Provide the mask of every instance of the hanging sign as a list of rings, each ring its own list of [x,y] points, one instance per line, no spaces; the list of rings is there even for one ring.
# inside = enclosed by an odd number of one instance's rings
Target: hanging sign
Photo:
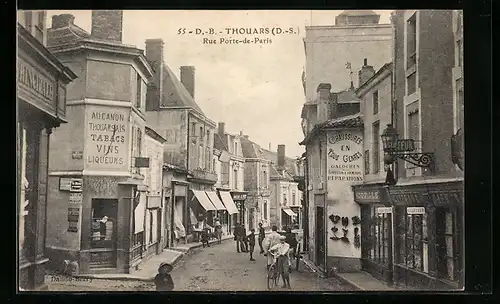
[[[425,207],[408,207],[407,206],[406,211],[408,215],[412,215],[425,214]]]
[[[71,189],[71,178],[62,178],[62,177],[60,178],[59,189],[61,191],[70,191]]]
[[[73,178],[71,181],[70,191],[73,192],[82,192],[82,186],[83,182],[82,178]]]
[[[380,214],[387,214],[392,213],[392,207],[377,207],[376,210],[377,213]]]

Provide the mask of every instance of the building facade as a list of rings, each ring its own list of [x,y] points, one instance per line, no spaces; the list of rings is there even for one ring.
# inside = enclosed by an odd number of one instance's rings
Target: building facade
[[[19,290],[35,290],[46,289],[45,278],[45,273],[48,256],[45,249],[47,217],[48,168],[50,141],[52,130],[57,127],[68,128],[64,124],[69,120],[66,111],[67,85],[78,77],[68,68],[64,65],[46,48],[47,35],[45,11],[19,11],[17,29],[17,99],[16,103],[17,115],[16,131],[17,171],[16,177],[18,202],[17,207],[18,220],[19,278]]]
[[[306,35],[304,39],[306,62],[305,72],[302,77],[307,102],[316,99],[316,88],[321,83],[331,83],[333,92],[338,92],[349,86],[350,81],[357,81],[350,77],[352,72],[360,69],[363,58],[370,58],[371,62],[375,69],[379,69],[383,65],[391,60],[391,24],[379,24],[380,16],[371,11],[355,10],[346,10],[336,17],[335,25],[327,26],[306,26]],[[355,88],[360,84],[354,83]]]
[[[224,202],[224,205],[229,204],[231,207],[225,211],[219,212],[219,217],[226,233],[231,233],[237,223],[243,224],[248,232],[249,226],[249,215],[246,211],[245,205],[246,193],[244,190],[244,173],[245,159],[243,156],[240,138],[243,134],[233,135],[226,133],[225,128],[225,123],[219,121],[218,126],[218,131],[215,135],[214,148],[216,155],[214,158],[214,164],[218,177],[216,185],[216,189],[220,192],[225,192],[229,191],[237,209],[231,208],[233,203],[230,201]]]
[[[145,154],[145,108],[147,81],[153,72],[142,51],[136,47],[122,44],[122,11],[92,11],[92,30],[90,34],[74,24],[74,16],[67,14],[53,16],[52,27],[48,33],[48,47],[63,62],[72,68],[79,78],[68,87],[67,98],[67,115],[71,120],[67,127],[56,130],[51,141],[50,153],[59,157],[50,159],[48,219],[46,247],[55,266],[61,265],[63,260],[78,261],[80,273],[107,272],[129,273],[129,269],[141,261],[141,255],[135,255],[137,234],[141,229],[135,224],[144,224],[135,216],[142,216],[140,210],[147,207],[147,186],[144,181],[143,158]]]
[[[269,228],[273,225],[278,225],[272,222],[270,216],[270,198],[271,194],[270,185],[270,179],[271,161],[266,158],[264,154],[264,150],[257,144],[249,140],[248,135],[244,135],[240,140],[242,149],[243,156],[245,157],[244,182],[244,190],[247,191],[246,204],[246,211],[255,215],[249,223],[249,228],[256,228],[260,222],[265,228]]]
[[[147,122],[166,139],[164,146],[164,162],[187,171],[188,188],[184,189],[183,185],[175,185],[170,189],[177,194],[168,196],[174,199],[172,211],[174,220],[170,224],[178,223],[179,228],[185,230],[186,240],[197,240],[202,227],[213,217],[213,211],[217,210],[208,198],[205,192],[212,192],[217,179],[213,166],[213,149],[216,124],[205,115],[194,99],[195,87],[195,68],[191,66],[181,66],[180,71],[180,81],[165,62],[164,57],[163,41],[159,39],[147,39],[146,44],[146,56],[155,71],[151,82],[148,87],[146,110]],[[186,196],[177,200],[178,194],[184,192],[186,190]],[[172,226],[172,232],[176,229]],[[174,189],[178,187],[178,192]]]
[[[392,238],[388,232],[391,224],[389,198],[386,186],[386,168],[384,164],[384,151],[381,136],[384,127],[392,123],[392,73],[393,67],[392,63],[388,63],[363,83],[356,92],[361,101],[361,112],[363,116],[364,130],[363,152],[364,160],[364,183],[354,186],[354,200],[360,205],[361,211],[361,268],[374,276],[389,282],[392,280]]]
[[[394,284],[427,289],[459,289],[463,288],[464,246],[463,222],[464,216],[463,173],[459,160],[463,155],[463,146],[457,151],[458,128],[454,123],[458,121],[460,109],[453,96],[460,98],[460,85],[454,86],[461,54],[455,54],[460,48],[454,26],[454,12],[446,10],[420,11],[407,10],[394,12],[393,18],[395,39],[393,78],[394,87],[393,110],[393,122],[400,137],[415,144],[412,148],[396,146],[398,150],[406,149],[411,153],[426,153],[431,156],[430,167],[409,158],[392,157],[397,159],[392,166],[396,179],[386,187],[355,193],[358,200],[373,201],[379,200],[385,207],[378,212],[374,220],[374,232],[378,229],[387,241],[379,242],[378,257],[383,260],[385,255],[392,264],[387,267],[393,271],[382,271],[390,276],[381,275]]]

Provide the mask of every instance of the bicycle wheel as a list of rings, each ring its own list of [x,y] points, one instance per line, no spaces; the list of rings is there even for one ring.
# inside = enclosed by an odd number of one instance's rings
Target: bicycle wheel
[[[275,265],[271,265],[269,268],[269,270],[267,272],[267,288],[270,289],[276,287],[276,276]]]

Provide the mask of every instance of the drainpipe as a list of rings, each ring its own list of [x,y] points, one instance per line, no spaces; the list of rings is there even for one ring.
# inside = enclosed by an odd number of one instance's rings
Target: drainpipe
[[[189,174],[190,155],[189,150],[190,152],[190,138],[191,130],[190,125],[191,127],[190,118],[190,113],[191,112],[187,111],[187,137],[186,158],[186,164],[187,174]],[[184,221],[183,225],[185,226],[186,242],[187,244],[188,227],[187,223],[189,214],[188,211],[189,194],[190,186],[190,182],[189,184],[186,193],[186,199],[184,203],[183,209],[184,217]]]

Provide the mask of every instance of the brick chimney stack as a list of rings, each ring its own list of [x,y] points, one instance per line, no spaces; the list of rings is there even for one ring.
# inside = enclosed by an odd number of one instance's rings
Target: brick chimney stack
[[[367,60],[365,57],[364,62],[364,63],[361,69],[358,73],[359,80],[358,87],[360,87],[375,74],[375,70],[374,70],[373,66],[368,65]]]
[[[146,103],[146,111],[155,110],[159,108],[163,103],[163,82],[160,80],[163,79],[163,57],[164,49],[163,47],[164,43],[162,39],[147,39],[145,43],[146,43],[146,47],[145,54],[148,61],[150,63],[154,73],[153,77],[151,79],[151,84],[148,88]]]
[[[91,36],[98,39],[121,43],[122,41],[123,10],[92,10],[92,21]]]
[[[52,29],[57,29],[66,27],[74,24],[75,17],[71,14],[58,14],[60,15],[56,15],[52,16]]]
[[[180,75],[181,81],[184,86],[188,92],[191,96],[193,99],[195,96],[195,67],[193,66],[181,66],[180,69]]]
[[[320,123],[324,122],[329,119],[330,115],[330,96],[331,84],[327,83],[320,83],[317,89],[317,97],[318,95],[317,104],[318,104],[317,109],[317,119],[316,123]]]
[[[223,135],[225,134],[225,123],[223,122],[219,122],[218,125],[218,134]]]
[[[283,144],[279,145],[278,146],[278,151],[277,149],[278,157],[278,164],[277,164],[279,168],[284,168],[285,166],[285,145],[281,145]]]

